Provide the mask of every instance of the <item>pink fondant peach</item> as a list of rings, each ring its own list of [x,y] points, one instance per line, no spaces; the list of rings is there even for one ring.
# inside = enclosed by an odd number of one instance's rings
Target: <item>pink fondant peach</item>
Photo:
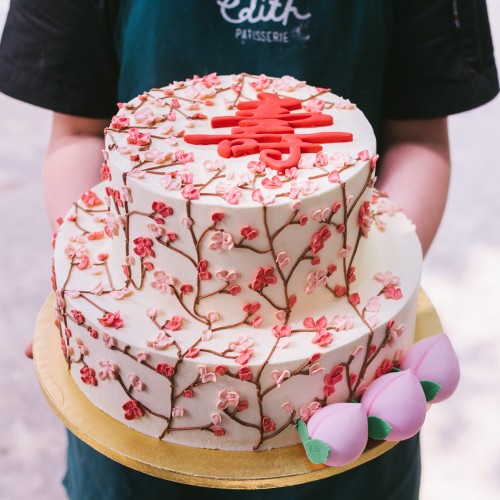
[[[368,436],[368,430],[367,415],[363,405],[356,403],[338,403],[326,406],[315,413],[310,419],[307,426],[309,435],[311,439],[317,439],[326,443],[330,447],[331,452],[325,464],[331,466],[341,466],[352,462],[358,458],[366,447]]]
[[[442,333],[441,334],[422,340],[416,343],[404,354],[401,364],[401,368],[405,370],[410,369],[416,376],[420,380],[428,380],[436,383],[442,386],[432,402],[435,403],[442,401],[450,397],[457,387],[460,377],[460,369],[458,359],[450,341],[446,334]]]
[[[419,381],[410,370],[385,374],[371,383],[362,396],[361,403],[369,416],[375,416],[383,419],[393,428],[385,440],[392,441],[398,441],[410,438],[419,431],[424,422],[426,414],[426,398]]]

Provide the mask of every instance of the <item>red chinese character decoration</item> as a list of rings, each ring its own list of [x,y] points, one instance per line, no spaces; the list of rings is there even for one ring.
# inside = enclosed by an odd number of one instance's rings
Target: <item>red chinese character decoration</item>
[[[237,157],[260,153],[260,158],[267,166],[280,172],[298,165],[302,153],[316,153],[322,150],[322,143],[352,142],[353,138],[352,133],[342,132],[321,132],[306,134],[295,134],[295,128],[310,128],[328,126],[333,124],[332,116],[321,113],[304,112],[300,113],[291,113],[292,110],[301,109],[302,101],[289,97],[281,98],[274,94],[262,92],[258,96],[258,100],[241,102],[237,104],[238,111],[232,116],[218,116],[211,119],[212,128],[233,127],[230,134],[197,134],[185,135],[184,139],[188,144],[203,145],[218,144],[217,150],[219,155],[224,158]],[[288,153],[288,157],[282,158],[283,153]]]

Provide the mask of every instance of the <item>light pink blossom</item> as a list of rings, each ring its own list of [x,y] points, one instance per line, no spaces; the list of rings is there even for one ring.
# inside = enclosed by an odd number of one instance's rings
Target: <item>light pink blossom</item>
[[[290,378],[291,374],[289,370],[284,370],[282,371],[278,370],[274,370],[271,372],[271,376],[276,383],[277,388],[281,387],[281,386],[285,379]]]
[[[167,275],[164,271],[154,271],[153,276],[156,281],[151,282],[151,287],[163,293],[167,293],[172,296],[174,292],[173,288],[176,282],[175,278],[171,275]]]
[[[232,239],[232,235],[221,230],[222,231],[216,231],[212,233],[210,242],[209,249],[218,252],[225,251],[229,251],[233,249],[234,243]]]
[[[160,330],[157,334],[155,338],[146,341],[146,345],[156,350],[163,350],[170,346],[174,343],[174,339],[163,330]]]
[[[99,364],[101,368],[101,370],[98,374],[98,375],[101,380],[112,379],[116,379],[117,374],[118,370],[118,366],[115,364],[107,360],[102,360]]]
[[[221,410],[228,408],[228,406],[236,406],[239,402],[240,397],[237,391],[225,389],[219,393],[219,395],[216,407]]]

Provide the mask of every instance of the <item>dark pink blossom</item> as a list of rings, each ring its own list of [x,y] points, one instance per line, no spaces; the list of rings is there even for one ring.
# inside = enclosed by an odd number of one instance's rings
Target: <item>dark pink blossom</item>
[[[121,115],[116,115],[112,117],[111,124],[111,128],[117,130],[121,130],[128,127],[130,122],[129,118],[127,116]]]
[[[135,239],[134,238],[133,242],[135,246],[134,251],[137,255],[143,258],[147,256],[155,257],[155,253],[152,248],[153,244],[153,239],[144,237],[139,237]]]
[[[166,377],[170,377],[174,374],[175,370],[173,366],[167,363],[160,363],[156,365],[156,372]]]
[[[247,366],[243,366],[239,368],[238,373],[238,377],[239,377],[241,381],[247,381],[252,380],[253,377],[253,373],[251,369]]]
[[[289,337],[291,334],[291,326],[289,325],[275,325],[272,329],[272,331],[273,335],[277,338]]]
[[[276,426],[274,421],[269,417],[268,416],[264,416],[262,420],[262,425],[264,433],[274,432],[276,430]]]
[[[254,228],[249,225],[246,225],[241,228],[240,233],[244,238],[248,240],[252,240],[259,236],[259,231],[255,228]]]
[[[316,254],[324,248],[324,244],[331,236],[331,231],[327,226],[323,226],[320,230],[313,234],[311,241],[311,253]]]
[[[83,314],[78,310],[75,309],[71,310],[73,317],[78,325],[85,323],[85,318]]]
[[[137,401],[133,400],[130,400],[124,404],[122,408],[125,412],[124,416],[126,420],[133,420],[138,419],[144,416],[144,411],[141,406],[138,405]]]
[[[83,366],[80,371],[81,379],[84,384],[89,385],[97,386],[97,381],[96,374],[94,369],[88,366]]]
[[[274,274],[274,268],[270,266],[266,267],[259,267],[256,272],[255,276],[250,285],[250,289],[257,291],[261,290],[265,287],[269,285],[273,285],[277,283],[277,279]]]
[[[173,208],[168,205],[160,201],[154,201],[152,204],[152,210],[159,214],[164,218],[173,214]]]
[[[337,365],[327,374],[324,377],[324,393],[327,398],[329,396],[335,392],[335,385],[342,380],[343,376],[344,367],[341,365]]]

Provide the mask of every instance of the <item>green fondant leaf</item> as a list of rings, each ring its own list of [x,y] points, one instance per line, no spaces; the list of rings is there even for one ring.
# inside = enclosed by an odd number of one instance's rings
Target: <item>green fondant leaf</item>
[[[435,397],[441,388],[441,385],[437,383],[427,380],[422,380],[420,382],[424,392],[426,399],[427,402],[431,402]]]
[[[304,445],[307,456],[312,463],[316,464],[320,464],[325,462],[328,458],[331,452],[330,447],[324,442],[320,440],[315,439],[307,441]]]
[[[299,437],[304,445],[304,447],[309,440],[310,442],[310,439],[308,433],[307,427],[303,420],[299,419],[298,418],[296,425],[296,427]]]
[[[384,440],[389,434],[392,430],[392,426],[388,422],[381,418],[374,416],[368,416],[368,434],[370,438],[380,440]]]
[[[391,370],[391,373],[398,372],[402,371],[401,370],[401,369],[397,367],[393,367]]]

